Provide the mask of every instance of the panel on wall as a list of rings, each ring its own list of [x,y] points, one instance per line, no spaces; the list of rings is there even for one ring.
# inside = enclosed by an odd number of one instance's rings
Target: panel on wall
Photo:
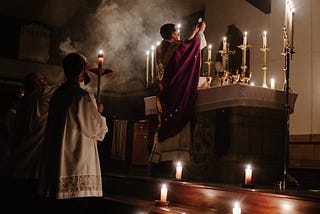
[[[270,14],[271,12],[271,0],[247,0],[247,2],[248,2],[266,14]]]

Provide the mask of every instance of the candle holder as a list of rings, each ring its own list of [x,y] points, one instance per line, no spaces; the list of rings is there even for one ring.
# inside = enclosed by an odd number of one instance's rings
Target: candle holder
[[[266,78],[267,80],[267,53],[270,49],[266,47],[263,47],[259,50],[263,52],[263,64],[262,68],[263,74],[263,82],[262,87],[268,88],[267,82]]]
[[[238,46],[242,51],[242,63],[241,68],[242,70],[240,74],[240,82],[245,83],[249,83],[250,78],[251,80],[252,74],[251,72],[247,72],[246,58],[247,50],[247,49],[252,46],[250,46],[246,44],[243,44]]]
[[[207,69],[208,67],[206,81],[203,85],[204,85],[204,88],[210,88],[211,86],[212,79],[211,72],[211,66],[213,63],[211,60],[210,58],[209,60],[204,63],[207,64]]]
[[[155,200],[155,204],[158,206],[168,206],[170,202],[169,201],[165,201]]]
[[[225,85],[229,84],[229,78],[230,74],[229,69],[229,55],[231,55],[235,54],[235,52],[234,50],[230,51],[229,48],[229,44],[226,44],[226,47],[221,50],[218,51],[220,54],[222,58],[222,65],[223,69],[219,71],[218,72],[218,78],[220,79],[220,83],[221,85]]]

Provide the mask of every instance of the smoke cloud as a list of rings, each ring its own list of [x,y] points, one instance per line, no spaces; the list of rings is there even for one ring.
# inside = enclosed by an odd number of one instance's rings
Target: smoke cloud
[[[122,0],[107,0],[100,3],[95,9],[85,7],[76,12],[74,16],[66,26],[64,41],[61,41],[60,46],[61,51],[68,53],[72,51],[81,51],[88,59],[89,63],[95,63],[97,60],[98,51],[103,49],[105,59],[104,66],[114,71],[101,77],[101,90],[106,91],[129,92],[127,91],[141,90],[145,85],[145,65],[146,51],[151,49],[151,45],[156,45],[157,41],[161,40],[159,29],[161,25],[167,22],[178,23],[185,13],[185,9],[176,7],[176,0],[154,0],[150,1],[146,0],[136,0],[132,1]],[[90,84],[93,88],[97,79],[95,74],[90,74],[92,80]]]

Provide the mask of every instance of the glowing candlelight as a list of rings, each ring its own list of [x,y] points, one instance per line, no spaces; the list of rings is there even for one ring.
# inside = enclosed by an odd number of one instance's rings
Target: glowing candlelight
[[[267,33],[265,30],[263,33],[263,48],[266,48],[267,46]]]
[[[212,47],[211,43],[208,47],[208,62],[211,62],[212,52]]]
[[[293,48],[294,40],[294,18],[295,12],[293,8],[292,12],[291,23],[291,44]]]
[[[226,38],[227,37],[223,37],[223,51],[226,51],[227,47],[227,45],[226,42],[227,44]]]
[[[284,23],[284,27],[287,27],[288,17],[288,0],[285,0],[285,16]]]
[[[146,82],[148,88],[149,74],[149,56],[150,52],[148,51],[146,51],[146,57],[147,55],[146,62]]]
[[[247,166],[245,170],[245,183],[246,185],[250,185],[252,181],[252,170],[250,165],[247,165]]]
[[[241,214],[241,210],[240,206],[238,202],[235,202],[234,205],[233,210],[233,214]]]
[[[271,89],[275,89],[275,79],[273,78],[271,78],[270,83],[270,87]]]
[[[160,201],[162,202],[166,202],[167,200],[167,188],[165,184],[163,184],[161,190]]]
[[[104,59],[104,54],[102,50],[100,50],[98,54],[98,67],[101,68],[102,68],[103,63]]]
[[[181,162],[177,162],[176,171],[176,179],[180,180],[182,176],[182,167]]]
[[[247,32],[244,32],[243,41],[243,45],[246,46],[247,44]]]

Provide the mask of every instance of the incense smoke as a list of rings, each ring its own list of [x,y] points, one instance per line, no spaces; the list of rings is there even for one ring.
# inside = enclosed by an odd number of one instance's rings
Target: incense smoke
[[[124,92],[138,90],[145,87],[145,66],[146,50],[150,49],[151,45],[156,45],[156,42],[161,40],[159,33],[160,26],[166,22],[170,22],[177,23],[183,16],[183,9],[175,8],[175,1],[161,0],[155,0],[151,1],[143,0],[128,1],[124,0],[112,0],[108,1],[103,1],[94,11],[91,7],[87,12],[85,8],[77,12],[71,22],[65,26],[65,40],[61,42],[60,49],[66,53],[77,50],[82,52],[87,56],[89,63],[95,63],[97,60],[98,51],[103,49],[105,58],[104,67],[114,70],[113,72],[102,77],[101,85],[102,91],[111,91]],[[90,75],[92,80],[91,86],[95,84],[96,75]]]

